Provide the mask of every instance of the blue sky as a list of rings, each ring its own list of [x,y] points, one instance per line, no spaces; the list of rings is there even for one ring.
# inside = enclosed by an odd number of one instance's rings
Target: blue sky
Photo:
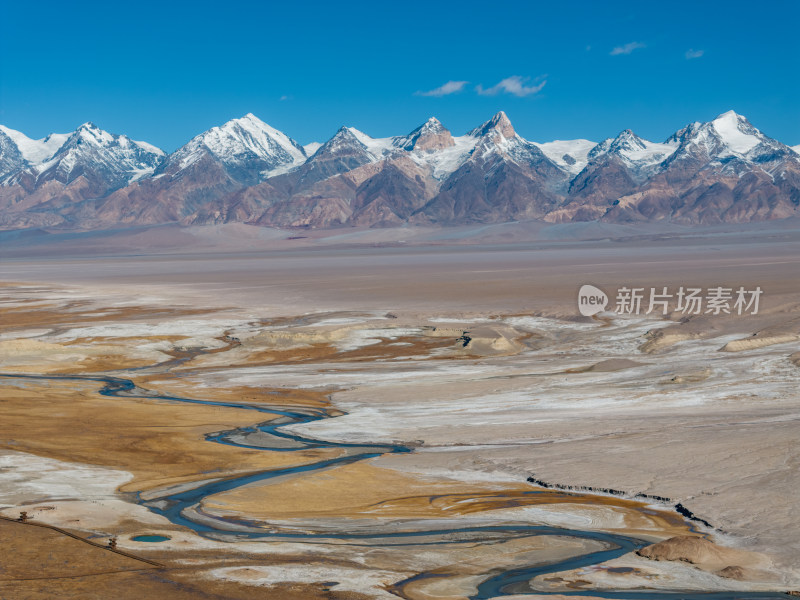
[[[88,119],[107,130],[151,142],[170,152],[207,128],[250,112],[302,142],[324,141],[345,123],[377,137],[405,133],[433,114],[457,135],[479,124],[500,109],[506,110],[519,133],[534,142],[583,137],[598,141],[627,128],[658,142],[690,121],[707,120],[731,108],[747,116],[760,130],[789,144],[800,144],[800,71],[796,28],[800,20],[800,2],[775,0],[765,5],[749,2],[514,2],[312,2],[178,2],[142,0],[135,2],[4,2],[0,46],[0,122],[34,137],[71,130]]]

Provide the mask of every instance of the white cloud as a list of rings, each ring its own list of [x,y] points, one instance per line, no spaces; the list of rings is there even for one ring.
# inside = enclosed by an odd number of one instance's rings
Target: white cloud
[[[439,97],[456,93],[462,91],[468,81],[453,81],[451,80],[437,88],[427,91],[419,91],[414,95],[433,97]]]
[[[631,42],[622,46],[615,47],[609,54],[613,56],[618,55],[627,55],[638,49],[644,48],[647,46],[643,43],[639,42]]]
[[[502,92],[521,97],[537,94],[545,86],[546,80],[541,81],[539,84],[529,86],[523,85],[530,79],[515,75],[502,80],[497,84],[489,88],[485,89],[480,85],[476,86],[477,93],[481,95],[496,95]]]
[[[685,58],[688,60],[702,57],[704,54],[704,50],[700,50],[688,49],[685,54]]]

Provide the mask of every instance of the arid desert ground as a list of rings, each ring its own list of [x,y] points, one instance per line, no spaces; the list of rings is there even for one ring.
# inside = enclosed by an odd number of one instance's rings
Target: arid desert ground
[[[0,515],[0,598],[229,598],[438,599],[591,596],[614,598],[778,598],[800,585],[800,222],[700,229],[586,225],[546,226],[515,224],[437,230],[421,228],[287,232],[244,226],[142,229],[104,234],[0,234]],[[579,315],[576,295],[584,283],[612,292],[622,287],[762,288],[758,314],[616,314],[612,307],[592,318]],[[105,548],[114,537],[118,553]]]

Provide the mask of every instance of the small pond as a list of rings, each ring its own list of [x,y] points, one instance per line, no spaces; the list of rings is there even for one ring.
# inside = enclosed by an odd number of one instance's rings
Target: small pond
[[[132,541],[141,542],[151,542],[149,543],[157,542],[161,542],[168,541],[170,538],[166,536],[158,535],[139,535],[131,538]]]

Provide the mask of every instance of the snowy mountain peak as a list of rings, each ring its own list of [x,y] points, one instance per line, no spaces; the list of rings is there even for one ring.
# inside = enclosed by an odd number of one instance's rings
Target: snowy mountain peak
[[[665,143],[659,143],[651,142],[640,137],[631,130],[627,129],[621,132],[613,139],[609,138],[598,144],[587,154],[588,164],[606,157],[618,159],[628,168],[635,179],[642,180],[656,172],[661,164],[676,152],[679,143],[671,138]]]
[[[231,120],[219,127],[215,127],[202,134],[204,145],[220,158],[232,155],[245,154],[251,154],[260,157],[274,157],[281,163],[289,162],[300,163],[305,160],[305,152],[301,146],[287,135],[264,122],[250,112],[242,117]]]
[[[640,137],[630,130],[626,129],[618,135],[611,144],[609,151],[621,157],[626,161],[630,163],[649,164],[659,163],[674,153],[677,147],[676,142],[657,143],[646,140]]]
[[[81,142],[87,143],[102,147],[110,145],[121,139],[129,139],[125,136],[115,136],[101,129],[91,122],[86,122],[78,127],[69,140],[77,139]]]
[[[507,115],[501,110],[489,120],[477,128],[472,130],[466,137],[475,140],[475,144],[469,158],[470,162],[476,165],[488,174],[496,172],[512,164],[523,170],[531,170],[539,176],[547,178],[546,172],[559,179],[565,177],[565,169],[547,155],[538,145],[523,138],[517,134]]]
[[[315,150],[312,156],[295,173],[295,178],[302,189],[319,182],[348,172],[363,166],[376,163],[394,152],[400,151],[392,145],[394,138],[374,138],[353,127],[342,126],[333,136]]]
[[[509,119],[504,111],[499,111],[488,121],[484,123],[479,127],[469,132],[469,136],[480,137],[490,134],[498,134],[507,139],[513,139],[516,135],[514,128]]]
[[[432,116],[421,126],[415,131],[418,131],[426,133],[440,133],[447,130],[442,124],[436,117]]]
[[[328,153],[335,154],[344,151],[348,151],[354,148],[366,149],[366,145],[362,143],[354,132],[358,131],[353,128],[342,126],[337,131],[332,138],[323,144],[319,150]],[[358,132],[362,136],[366,135]]]
[[[372,141],[372,138],[360,131],[352,127],[342,126],[335,134],[316,151],[315,157],[349,157],[354,156],[363,157],[367,162],[371,162],[374,158],[369,151],[368,148]]]
[[[703,124],[700,122],[693,122],[671,135],[664,143],[671,144],[669,143],[677,144],[681,144],[687,139],[696,134],[696,133]]]
[[[627,155],[631,153],[643,150],[647,148],[647,142],[634,133],[631,129],[625,129],[617,135],[610,145],[609,151],[620,154]]]
[[[135,141],[124,135],[112,134],[100,128],[90,121],[79,126],[72,134],[57,137],[53,142],[58,143],[60,137],[66,138],[58,149],[57,153],[53,154],[51,158],[55,159],[56,157],[71,151],[77,151],[81,147],[92,147],[102,152],[109,152],[115,155],[122,153],[141,153],[161,157],[166,154],[160,149],[148,143]],[[58,134],[53,134],[44,141],[50,143],[50,139]],[[88,152],[88,150],[80,150],[80,152]]]
[[[641,138],[637,135],[630,129],[625,129],[619,133],[616,139],[622,141],[630,140],[637,141],[641,141]]]
[[[789,147],[765,135],[756,128],[743,116],[731,110],[706,123],[693,123],[669,138],[678,142],[680,146],[673,159],[699,161],[701,164],[710,161],[714,164],[723,166],[723,170],[737,172],[744,168],[744,164],[757,163],[770,163],[792,155]]]
[[[218,132],[225,132],[226,135],[231,136],[241,135],[242,132],[246,132],[256,137],[266,135],[285,140],[291,139],[282,132],[272,127],[260,119],[252,113],[249,113],[239,118],[232,119],[217,127],[213,127],[202,135],[211,138],[218,134]]]
[[[740,121],[745,122],[748,120],[744,116],[738,113],[731,109],[717,116],[714,121],[726,120],[731,121]]]
[[[170,157],[170,164],[177,165],[173,176],[190,167],[209,154],[225,166],[235,179],[247,183],[252,183],[287,171],[305,162],[307,155],[303,147],[284,133],[270,126],[250,112],[242,117],[230,120],[220,126],[216,126],[197,136]]]
[[[746,154],[756,147],[763,140],[759,139],[764,136],[746,120],[747,119],[731,110],[715,118],[710,124],[716,134],[725,145],[729,148],[731,152],[742,155]]]
[[[164,155],[163,151],[149,144],[136,142],[124,135],[111,134],[88,121],[77,128],[50,159],[36,165],[35,169],[37,180],[55,179],[64,183],[68,183],[81,176],[96,180],[98,186],[107,186],[111,189],[130,183],[151,174],[161,161]]]
[[[413,150],[428,151],[437,150],[453,146],[455,143],[449,130],[444,127],[438,119],[431,117],[426,122],[406,136],[396,137],[393,142],[394,146],[409,151]]]

